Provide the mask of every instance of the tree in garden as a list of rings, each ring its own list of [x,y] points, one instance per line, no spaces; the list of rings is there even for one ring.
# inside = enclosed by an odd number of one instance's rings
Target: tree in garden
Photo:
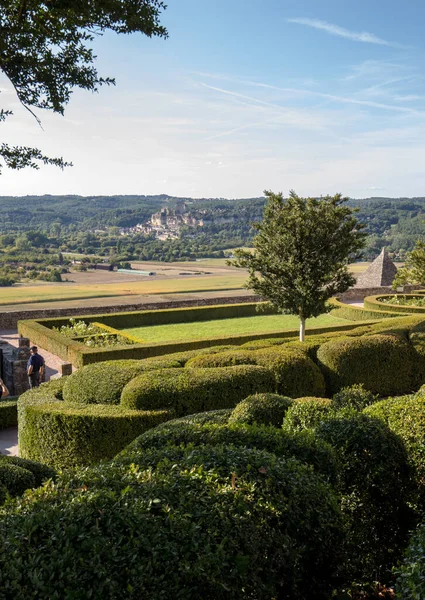
[[[421,285],[425,284],[425,242],[418,240],[416,243],[415,248],[409,253],[407,253],[405,265],[404,267],[399,268],[392,284],[394,289],[400,286],[404,286],[406,284],[417,284]]]
[[[100,86],[114,84],[114,79],[100,77],[94,65],[96,57],[90,47],[95,38],[107,30],[122,34],[139,32],[149,36],[167,37],[167,31],[159,22],[160,14],[166,7],[161,0],[0,0],[0,69],[12,84],[22,105],[40,122],[31,107],[51,110],[62,115],[75,87],[95,92]],[[49,158],[36,148],[21,146],[12,146],[2,143],[0,147],[0,156],[8,168],[19,169],[26,167],[39,168],[39,163],[52,164],[62,168],[68,164],[61,158]],[[13,114],[10,110],[0,109],[0,124]]]
[[[287,200],[281,195],[266,191],[267,202],[262,222],[253,224],[258,233],[253,242],[253,252],[240,249],[235,251],[235,260],[229,262],[235,266],[248,269],[249,277],[246,286],[273,305],[281,312],[300,316],[300,340],[304,341],[306,319],[317,316],[330,310],[327,300],[336,294],[346,291],[355,281],[347,267],[349,259],[363,247],[366,235],[362,230],[364,226],[358,223],[351,209],[345,204],[348,199],[338,195],[319,198],[301,198],[292,190]]]

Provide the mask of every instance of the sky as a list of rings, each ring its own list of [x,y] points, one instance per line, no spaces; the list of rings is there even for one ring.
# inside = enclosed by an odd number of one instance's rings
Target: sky
[[[388,0],[197,0],[170,0],[161,20],[170,33],[167,40],[107,34],[95,43],[99,74],[116,78],[117,86],[102,89],[96,94],[75,90],[64,116],[38,110],[44,129],[19,104],[6,78],[0,75],[0,108],[12,110],[15,115],[0,125],[0,141],[15,145],[34,145],[50,156],[62,156],[75,165],[63,171],[54,167],[18,171],[4,170],[0,178],[0,195],[55,194],[104,195],[125,194],[161,194],[196,197],[259,197],[265,189],[315,196],[338,193],[355,198],[375,196],[425,196],[425,46],[423,30],[425,3]]]

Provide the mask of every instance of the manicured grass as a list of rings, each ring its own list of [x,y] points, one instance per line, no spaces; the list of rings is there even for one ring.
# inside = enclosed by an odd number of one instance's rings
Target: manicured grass
[[[133,295],[173,293],[188,293],[193,292],[241,289],[246,280],[246,275],[230,271],[220,276],[184,277],[143,281],[102,284],[93,284],[79,285],[68,283],[30,286],[24,285],[0,288],[0,305],[72,300]]]
[[[189,323],[183,323],[124,329],[123,331],[132,335],[147,343],[174,341],[186,341],[196,339],[205,339],[219,337],[235,336],[244,334],[271,333],[290,330],[299,328],[299,320],[297,316],[283,315],[264,315],[258,316]],[[335,317],[330,314],[326,314],[314,319],[309,319],[306,326],[307,332],[312,329],[336,325],[350,324],[352,321]]]

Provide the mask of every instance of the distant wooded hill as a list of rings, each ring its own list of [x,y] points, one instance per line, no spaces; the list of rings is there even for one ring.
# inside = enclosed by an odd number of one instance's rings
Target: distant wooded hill
[[[142,195],[114,196],[48,196],[0,197],[0,206],[1,212],[0,233],[24,232],[30,230],[38,230],[57,235],[111,227],[130,227],[147,220],[154,213],[166,206],[173,208],[178,202],[185,201],[188,210],[206,210],[213,218],[215,212],[221,216],[236,217],[234,222],[221,225],[210,225],[199,232],[204,244],[208,247],[208,236],[215,240],[214,246],[217,250],[217,237],[220,237],[220,247],[230,247],[239,242],[248,243],[252,238],[253,232],[250,225],[254,221],[261,220],[265,198],[230,199],[207,199],[177,198],[166,195],[146,196]],[[369,237],[365,257],[376,255],[384,245],[402,258],[405,252],[411,249],[418,238],[425,236],[425,197],[411,198],[377,198],[351,199],[350,204],[359,209],[358,219],[366,224]],[[198,235],[192,231],[182,231],[182,237]]]

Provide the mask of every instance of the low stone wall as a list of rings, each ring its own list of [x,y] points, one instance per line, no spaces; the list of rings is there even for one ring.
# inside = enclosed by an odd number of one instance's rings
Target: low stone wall
[[[80,316],[84,315],[105,314],[121,312],[130,312],[134,311],[179,308],[212,305],[248,303],[259,301],[259,297],[251,295],[249,296],[240,296],[174,301],[165,301],[154,303],[141,303],[130,305],[129,304],[121,305],[88,306],[76,308],[38,309],[23,311],[0,312],[0,329],[16,329],[18,320],[47,318]]]
[[[19,347],[16,348],[5,342],[0,339],[0,345],[2,352],[2,367],[3,379],[11,395],[18,396],[28,390],[28,379],[26,371],[27,363],[30,353],[29,347],[30,341],[26,338],[19,339]]]
[[[360,288],[353,287],[344,293],[339,296],[339,301],[346,303],[357,301],[362,302],[366,296],[373,296],[381,294],[396,294],[395,290],[391,287]],[[403,292],[408,294],[414,291],[419,289],[423,289],[423,286],[417,285],[407,285],[403,287]]]

